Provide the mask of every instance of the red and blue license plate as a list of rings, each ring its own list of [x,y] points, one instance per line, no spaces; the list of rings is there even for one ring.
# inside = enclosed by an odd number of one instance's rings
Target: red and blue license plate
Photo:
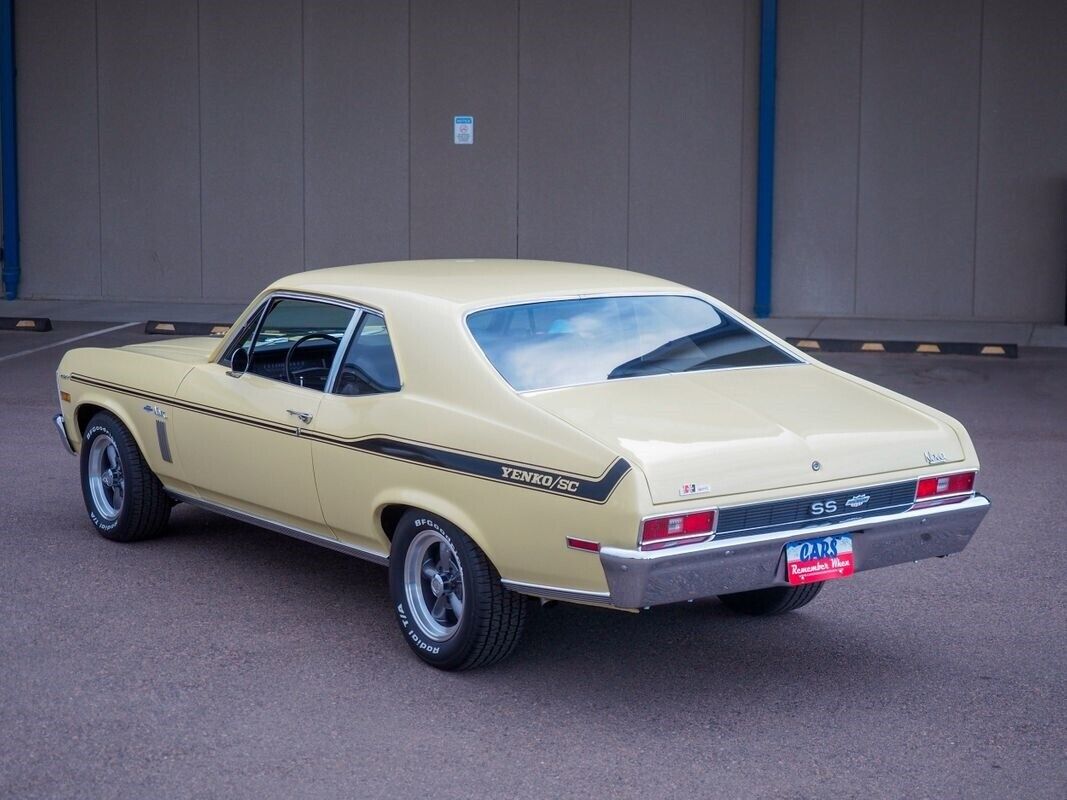
[[[787,544],[785,549],[786,561],[786,576],[790,585],[800,585],[833,579],[848,577],[854,573],[854,559],[851,535],[845,534],[798,541]]]

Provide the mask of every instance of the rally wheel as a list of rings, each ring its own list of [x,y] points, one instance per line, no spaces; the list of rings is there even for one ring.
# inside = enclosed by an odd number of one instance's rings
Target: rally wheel
[[[80,458],[81,481],[84,500],[90,520],[100,535],[113,541],[132,542],[159,535],[166,526],[172,505],[157,477],[150,469],[128,429],[113,414],[101,412],[93,416],[84,432]]]
[[[444,670],[462,670],[492,664],[508,656],[516,647],[525,625],[527,604],[526,597],[505,589],[496,570],[486,556],[465,533],[447,521],[428,513],[411,509],[400,521],[395,531],[391,547],[389,574],[390,591],[399,626],[409,646],[426,663]]]

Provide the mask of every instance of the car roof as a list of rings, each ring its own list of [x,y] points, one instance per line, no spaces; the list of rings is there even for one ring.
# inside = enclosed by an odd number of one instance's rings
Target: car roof
[[[311,292],[355,301],[372,303],[381,298],[409,295],[463,305],[488,305],[532,298],[564,297],[585,294],[680,291],[691,292],[688,288],[667,280],[626,270],[581,264],[546,261],[501,259],[453,259],[385,262],[336,267],[293,274],[276,281],[269,289]]]

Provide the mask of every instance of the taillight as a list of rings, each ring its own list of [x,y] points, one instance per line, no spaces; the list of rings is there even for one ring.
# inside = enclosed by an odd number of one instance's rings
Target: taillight
[[[976,474],[975,472],[966,472],[949,475],[929,477],[920,479],[917,484],[915,498],[915,507],[924,507],[959,502],[966,499],[973,493]]]
[[[709,538],[714,531],[716,518],[715,509],[649,519],[643,522],[641,531],[640,546],[642,550],[660,549],[664,547],[698,543]]]

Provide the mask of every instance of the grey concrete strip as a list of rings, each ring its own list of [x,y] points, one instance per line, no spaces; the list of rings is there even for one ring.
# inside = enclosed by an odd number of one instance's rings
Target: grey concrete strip
[[[820,321],[811,334],[815,338],[820,337],[847,339],[877,339],[908,341],[1001,343],[1028,344],[1033,328],[1033,323],[1012,323],[969,321],[911,321],[903,320],[827,318]]]
[[[0,357],[0,362],[6,361],[75,342],[95,337],[141,324],[137,322],[130,322],[94,331],[88,333],[17,352]]]
[[[755,321],[782,338],[793,337],[809,337],[820,320],[812,318],[796,318],[774,317],[773,318],[761,319]]]
[[[54,320],[104,322],[144,322],[150,319],[213,323],[232,323],[245,308],[245,304],[221,303],[192,303],[160,301],[146,302],[134,301],[86,300],[16,300],[12,301],[0,301],[0,316],[23,316],[48,317]]]
[[[1028,344],[1037,347],[1052,347],[1067,348],[1067,325],[1035,325]]]

